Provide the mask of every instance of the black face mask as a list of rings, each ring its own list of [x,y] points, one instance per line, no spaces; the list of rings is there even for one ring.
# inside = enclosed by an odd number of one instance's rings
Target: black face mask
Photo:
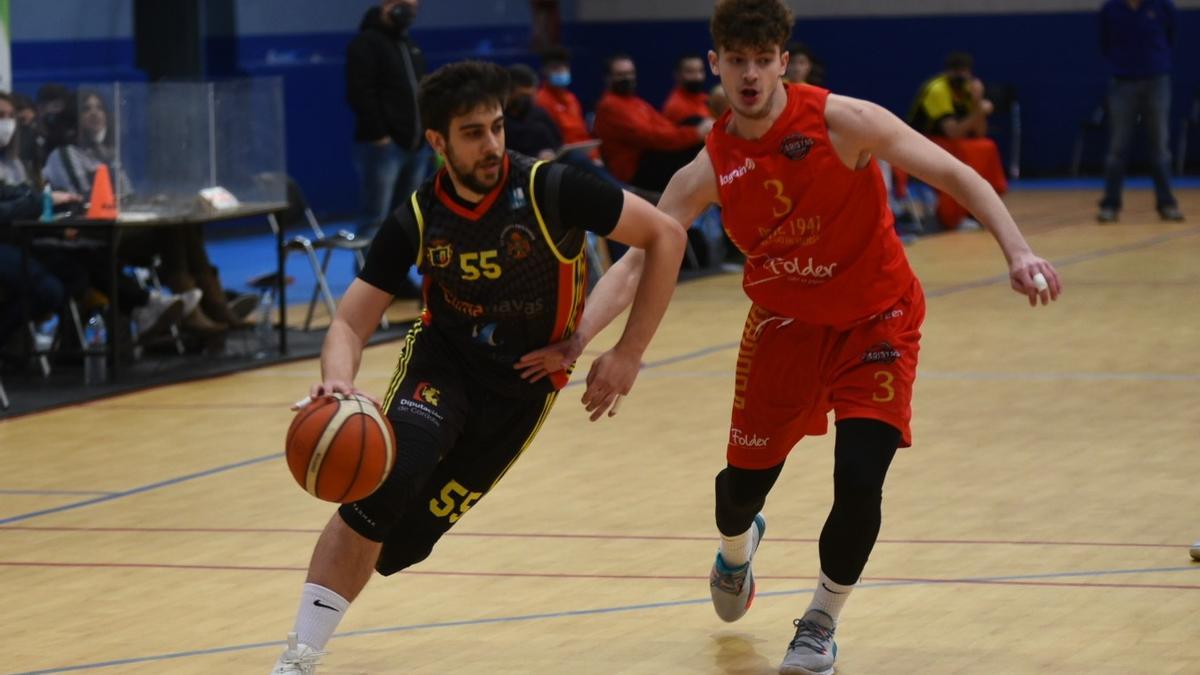
[[[961,90],[965,88],[967,83],[967,77],[960,75],[955,75],[948,78],[948,82],[951,88],[957,90]]]
[[[513,117],[522,118],[526,116],[532,107],[532,101],[531,97],[525,96],[520,96],[509,99],[506,112]]]
[[[684,91],[695,94],[703,92],[706,84],[704,80],[684,80],[681,85]]]
[[[636,78],[623,78],[623,79],[612,80],[610,87],[612,92],[617,95],[630,95],[636,90]]]
[[[389,10],[388,15],[392,23],[397,29],[402,31],[407,30],[415,19],[416,13],[410,5],[406,4],[399,4],[394,6]]]

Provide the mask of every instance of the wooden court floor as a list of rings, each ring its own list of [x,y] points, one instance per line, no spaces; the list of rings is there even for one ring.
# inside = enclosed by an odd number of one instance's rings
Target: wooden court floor
[[[839,626],[839,673],[1200,673],[1200,565],[1189,561],[1187,545],[1200,535],[1200,192],[1180,194],[1193,224],[1165,225],[1154,220],[1148,192],[1133,193],[1122,224],[1102,227],[1090,222],[1096,195],[1080,192],[1018,192],[1008,199],[1038,252],[1057,263],[1067,287],[1059,305],[1034,311],[1007,289],[1003,260],[987,234],[961,233],[922,240],[907,249],[930,297],[915,405],[915,446],[898,456],[885,491],[885,520],[880,542]],[[738,624],[722,624],[709,606],[706,576],[716,547],[711,477],[722,466],[735,350],[747,304],[733,275],[681,285],[636,388],[616,419],[590,425],[571,387],[526,455],[423,564],[395,577],[373,580],[332,641],[320,675],[371,673],[660,673],[764,674],[775,672],[817,574],[817,537],[831,498],[832,438],[810,438],[798,445],[767,506],[768,534],[755,562],[760,592],[752,611]],[[331,510],[294,486],[279,453],[292,402],[318,373],[311,361],[155,390],[0,423],[0,672],[267,673],[289,628],[312,544]],[[397,344],[370,349],[359,384],[380,392],[391,375]]]

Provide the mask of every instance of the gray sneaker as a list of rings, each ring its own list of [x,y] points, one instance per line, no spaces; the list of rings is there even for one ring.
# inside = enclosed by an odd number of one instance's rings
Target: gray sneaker
[[[835,627],[832,617],[820,610],[813,609],[806,612],[803,618],[795,620],[796,633],[790,644],[779,671],[781,675],[831,675],[834,671],[834,663],[836,659],[837,647],[833,639]]]
[[[753,601],[755,593],[755,583],[751,567],[752,558],[765,533],[765,519],[761,513],[754,517],[753,526],[755,533],[751,556],[751,560],[739,566],[731,567],[726,564],[720,552],[718,552],[710,574],[710,590],[715,611],[720,618],[727,622],[733,622],[745,615]]]
[[[1161,220],[1167,222],[1182,222],[1186,219],[1176,204],[1174,205],[1164,207],[1157,209]]]
[[[1117,210],[1109,207],[1102,207],[1099,211],[1097,217],[1097,221],[1102,224],[1115,223],[1118,219],[1118,214]]]

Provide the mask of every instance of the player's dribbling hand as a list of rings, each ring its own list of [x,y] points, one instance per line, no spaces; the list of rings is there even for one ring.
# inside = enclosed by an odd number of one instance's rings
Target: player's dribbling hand
[[[521,371],[521,378],[531,383],[536,382],[551,374],[571,367],[583,352],[585,345],[580,335],[576,333],[565,340],[547,346],[524,355],[513,367]]]
[[[1010,282],[1013,290],[1027,296],[1031,306],[1037,306],[1039,299],[1043,306],[1058,298],[1062,291],[1062,284],[1056,271],[1050,263],[1041,258],[1029,253],[1014,258],[1010,266]]]
[[[613,348],[603,354],[593,362],[587,378],[587,388],[581,400],[590,414],[591,421],[596,421],[607,412],[610,417],[616,414],[616,404],[620,397],[629,394],[641,366],[640,354],[627,352],[618,348]]]
[[[354,395],[362,396],[382,409],[382,404],[377,398],[355,387],[351,383],[339,380],[330,380],[325,382],[313,384],[310,388],[308,397],[299,401],[292,405],[291,410],[299,410],[320,397],[331,394],[338,393],[349,396]]]

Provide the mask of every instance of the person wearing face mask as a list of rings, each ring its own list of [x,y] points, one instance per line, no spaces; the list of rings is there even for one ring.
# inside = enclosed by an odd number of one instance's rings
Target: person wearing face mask
[[[507,147],[517,152],[544,160],[555,159],[557,149],[563,144],[561,133],[546,111],[533,102],[538,85],[538,77],[533,69],[523,64],[516,64],[508,68],[511,86],[508,100],[504,109],[506,141]]]
[[[597,104],[594,128],[596,134],[603,142],[601,149],[608,169],[617,179],[646,190],[661,191],[675,170],[686,164],[712,128],[713,120],[707,119],[694,126],[678,126],[636,94],[636,68],[631,56],[618,54],[608,58],[606,80],[608,88]]]
[[[705,64],[698,55],[684,55],[677,60],[674,74],[676,85],[664,103],[662,110],[663,115],[677,124],[690,126],[711,118],[708,105],[708,96],[706,82]]]
[[[582,107],[578,99],[568,88],[572,82],[569,52],[561,46],[544,50],[541,55],[542,66],[541,70],[542,84],[536,93],[535,103],[548,113],[560,131],[564,143],[572,144],[591,141],[593,137],[583,116]],[[600,162],[600,150],[592,149],[589,155],[594,162]]]
[[[998,149],[994,141],[987,137],[987,120],[994,110],[993,104],[985,96],[984,85],[973,73],[973,58],[968,54],[956,51],[947,57],[944,72],[923,84],[910,110],[908,121],[910,125],[976,171],[1002,196],[1007,190],[1007,181]],[[947,229],[978,229],[978,222],[969,217],[970,213],[946,193],[939,191],[937,213],[941,225]]]
[[[347,48],[346,66],[347,100],[356,117],[354,162],[361,181],[359,233],[364,234],[373,230],[397,204],[406,199],[423,178],[429,158],[422,135],[422,125],[417,103],[418,84],[427,70],[423,52],[410,35],[410,28],[416,18],[419,6],[418,0],[383,0],[364,14],[359,31]]]

